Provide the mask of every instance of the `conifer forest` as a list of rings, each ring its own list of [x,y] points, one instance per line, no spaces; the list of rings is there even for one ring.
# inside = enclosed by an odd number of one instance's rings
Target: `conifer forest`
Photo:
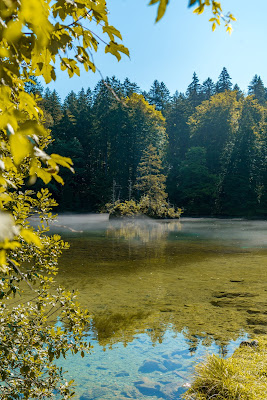
[[[246,93],[242,92],[237,84],[233,84],[227,69],[224,68],[215,83],[209,77],[201,84],[195,72],[185,93],[175,92],[172,96],[164,83],[155,80],[149,91],[145,91],[127,78],[123,83],[114,77],[99,81],[95,88],[85,88],[78,93],[70,92],[65,99],[61,99],[56,91],[44,90],[39,83],[29,84],[27,90],[40,94],[40,104],[44,112],[46,128],[50,129],[53,141],[49,148],[50,153],[63,154],[74,161],[75,174],[68,170],[61,172],[65,185],[50,182],[49,187],[59,206],[58,211],[94,212],[103,210],[106,203],[129,200],[138,200],[140,193],[138,189],[138,166],[145,151],[152,145],[156,150],[162,166],[162,173],[166,178],[166,190],[170,204],[183,209],[183,215],[196,216],[234,216],[261,217],[267,215],[267,169],[266,165],[267,149],[267,128],[266,124],[267,90],[259,75],[255,75],[249,85]],[[42,185],[37,181],[36,186]]]

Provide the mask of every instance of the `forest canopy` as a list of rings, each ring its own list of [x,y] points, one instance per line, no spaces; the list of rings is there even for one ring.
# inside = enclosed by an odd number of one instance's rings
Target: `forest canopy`
[[[195,72],[185,94],[177,91],[172,96],[163,82],[154,81],[149,91],[145,92],[135,83],[127,79],[123,83],[114,77],[99,82],[93,90],[88,88],[76,94],[72,91],[62,102],[56,91],[44,90],[41,104],[54,141],[50,146],[52,152],[64,154],[72,158],[76,167],[76,174],[67,171],[62,174],[66,183],[63,187],[55,183],[49,185],[60,206],[59,211],[100,211],[106,203],[129,200],[139,201],[141,194],[137,189],[138,173],[137,168],[143,153],[151,143],[161,155],[163,166],[163,174],[167,177],[166,188],[171,205],[184,208],[184,215],[259,216],[267,214],[266,193],[267,178],[265,161],[266,153],[266,89],[259,75],[255,75],[248,86],[248,95],[243,94],[237,84],[233,84],[227,69],[224,67],[216,83],[209,77],[201,84]]]

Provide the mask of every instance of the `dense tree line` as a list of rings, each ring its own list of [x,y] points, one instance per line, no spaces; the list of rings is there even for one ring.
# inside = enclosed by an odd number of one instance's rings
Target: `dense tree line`
[[[162,158],[170,202],[175,206],[183,207],[185,215],[212,215],[261,216],[267,214],[267,171],[266,167],[267,147],[266,123],[267,91],[260,77],[255,75],[248,87],[248,93],[244,94],[237,85],[232,84],[228,71],[224,67],[216,83],[209,77],[201,85],[195,72],[185,93],[176,92],[172,97],[165,83],[155,80],[149,92],[144,92],[135,84],[126,79],[123,83],[114,77],[101,80],[94,89],[81,90],[77,95],[72,91],[62,102],[57,93],[48,89],[43,92],[39,85],[32,85],[27,89],[41,92],[42,96],[41,106],[44,110],[46,123],[54,140],[50,152],[59,153],[72,158],[75,166],[75,176],[70,171],[62,172],[65,183],[63,187],[56,184],[50,187],[60,206],[60,211],[97,211],[110,201],[136,199],[140,196],[136,184],[138,177],[138,165],[145,150],[151,145],[155,147]]]

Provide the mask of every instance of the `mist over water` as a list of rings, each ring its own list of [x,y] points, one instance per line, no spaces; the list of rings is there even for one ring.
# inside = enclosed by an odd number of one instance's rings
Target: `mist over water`
[[[73,236],[70,234],[85,234],[99,232],[105,233],[108,229],[118,230],[123,226],[129,230],[139,228],[139,230],[154,231],[159,231],[167,233],[173,232],[169,239],[173,239],[174,233],[177,235],[177,239],[183,239],[187,237],[193,240],[219,240],[221,245],[227,245],[232,244],[237,246],[267,248],[267,221],[236,219],[198,218],[181,218],[180,221],[166,220],[156,220],[146,217],[131,219],[132,218],[116,219],[109,220],[109,215],[105,213],[102,214],[73,214],[59,215],[54,222],[51,223],[51,231],[60,233],[66,236]],[[150,239],[153,240],[153,234]]]
[[[229,355],[244,337],[267,333],[266,307],[267,221],[250,221],[238,219],[185,218],[175,221],[143,219],[109,219],[104,215],[60,215],[52,226],[50,231],[59,233],[71,244],[70,250],[63,253],[57,279],[59,284],[69,289],[78,289],[80,303],[90,310],[93,319],[87,333],[94,346],[92,353],[81,360],[78,356],[62,362],[78,383],[76,398],[81,400],[136,399],[153,399],[177,400],[185,390],[195,363],[204,359],[207,353],[212,352]]]

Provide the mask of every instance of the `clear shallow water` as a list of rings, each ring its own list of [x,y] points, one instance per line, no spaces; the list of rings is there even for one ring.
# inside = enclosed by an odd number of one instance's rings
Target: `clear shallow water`
[[[52,230],[58,231],[71,243],[71,249],[62,256],[58,282],[64,287],[80,290],[80,302],[92,312],[92,324],[89,330],[90,340],[94,346],[91,353],[84,358],[76,357],[61,361],[63,366],[70,371],[68,376],[74,377],[77,383],[76,398],[81,400],[98,399],[179,399],[188,382],[195,363],[204,359],[207,353],[213,352],[228,355],[235,349],[246,334],[253,336],[267,332],[266,270],[267,266],[267,221],[256,221],[201,219],[183,219],[179,222],[160,222],[148,220],[127,221],[115,220],[109,222],[105,216],[61,216]]]

